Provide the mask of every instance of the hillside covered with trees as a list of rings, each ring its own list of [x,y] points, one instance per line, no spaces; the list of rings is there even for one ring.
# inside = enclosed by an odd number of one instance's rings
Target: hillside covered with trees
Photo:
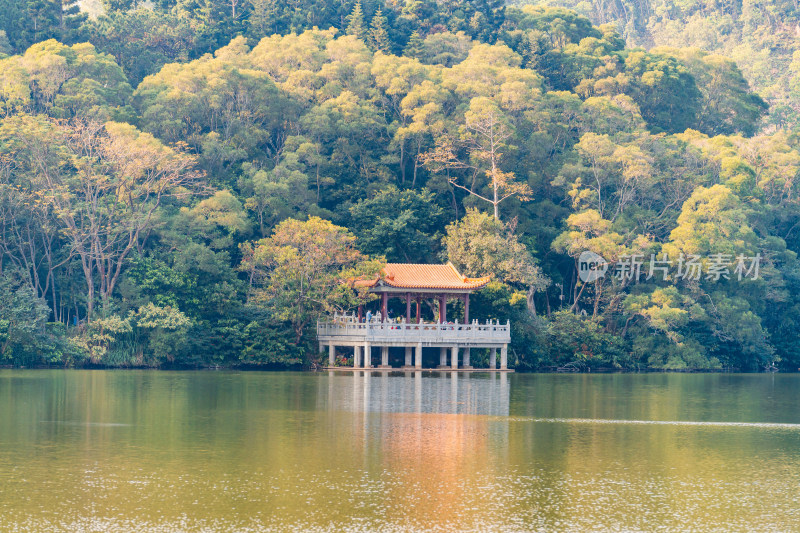
[[[754,91],[770,104],[769,114],[764,124],[765,130],[774,131],[779,128],[797,129],[800,125],[800,7],[796,1],[774,0],[759,1],[741,0],[726,2],[696,0],[679,2],[672,0],[623,0],[590,2],[575,0],[512,0],[509,4],[540,4],[567,8],[587,17],[595,24],[611,24],[631,47],[642,47],[649,50],[665,47],[700,49],[710,56],[708,60],[721,61],[727,58],[735,61]]]
[[[800,144],[788,122],[773,121],[776,107],[754,91],[733,59],[674,41],[648,50],[630,47],[614,25],[596,25],[576,11],[547,6],[506,7],[498,0],[333,1],[329,0],[160,0],[146,6],[127,1],[107,0],[100,16],[88,18],[71,3],[0,0],[0,292],[0,364],[41,365],[302,367],[315,363],[314,323],[321,313],[350,311],[370,298],[342,282],[378,272],[384,262],[451,262],[467,276],[494,275],[491,284],[473,298],[471,316],[512,321],[511,365],[528,370],[562,367],[634,369],[796,369],[800,364],[796,330],[800,327],[800,183]],[[608,261],[608,275],[583,282],[577,258],[588,250]],[[629,259],[643,258],[640,272]],[[654,276],[652,258],[663,268]]]

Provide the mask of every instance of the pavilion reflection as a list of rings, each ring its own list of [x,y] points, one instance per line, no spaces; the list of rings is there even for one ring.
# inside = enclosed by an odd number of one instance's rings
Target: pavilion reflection
[[[508,373],[477,373],[461,374],[452,372],[444,373],[415,371],[374,373],[369,371],[338,373],[330,370],[328,378],[328,393],[325,398],[328,410],[358,412],[452,414],[502,416],[509,416],[509,392]],[[349,381],[352,386],[341,386]]]
[[[340,443],[363,469],[392,473],[375,500],[387,521],[403,524],[407,530],[429,529],[432,524],[454,524],[483,516],[487,503],[468,486],[479,483],[483,486],[497,484],[498,473],[507,468],[509,444],[509,377],[507,373],[376,372],[328,373],[328,395],[320,394],[320,401],[326,401],[330,418],[337,421],[334,431],[344,438]]]

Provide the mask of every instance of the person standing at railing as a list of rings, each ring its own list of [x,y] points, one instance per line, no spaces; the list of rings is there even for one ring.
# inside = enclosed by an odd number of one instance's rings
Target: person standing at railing
[[[372,321],[372,313],[369,309],[366,313],[366,322],[368,323]]]

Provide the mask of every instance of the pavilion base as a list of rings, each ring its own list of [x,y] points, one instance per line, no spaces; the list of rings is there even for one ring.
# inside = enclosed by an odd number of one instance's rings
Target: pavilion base
[[[334,366],[338,349],[352,355],[352,366],[346,370],[361,370],[374,361],[382,363],[374,370],[381,371],[417,371],[428,370],[444,372],[508,372],[508,346],[510,342],[510,323],[502,324],[490,321],[482,324],[477,321],[468,324],[446,323],[363,322],[352,316],[336,317],[334,321],[316,324],[320,353],[327,354],[325,369],[345,370],[345,367]],[[489,349],[489,369],[474,369],[471,364],[470,351]],[[439,358],[429,362],[437,368],[422,369],[421,364],[425,349],[438,352]],[[397,351],[398,347],[404,349],[404,358],[396,362],[396,367],[390,366],[390,351]],[[380,349],[380,360],[376,361],[372,355],[376,348]]]

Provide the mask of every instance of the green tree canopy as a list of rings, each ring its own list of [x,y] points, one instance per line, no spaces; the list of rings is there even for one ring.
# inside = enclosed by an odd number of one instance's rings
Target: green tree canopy
[[[308,325],[324,312],[344,311],[353,307],[355,295],[348,281],[367,274],[374,276],[378,274],[383,265],[381,261],[370,260],[355,248],[355,237],[347,230],[317,217],[310,217],[308,221],[288,219],[277,226],[270,237],[251,244],[244,245],[242,268],[248,271],[258,287],[253,294],[253,301],[266,306],[276,319],[290,324],[295,336],[295,344],[299,344]]]
[[[436,205],[433,194],[429,191],[400,190],[393,186],[382,190],[370,198],[362,200],[350,208],[350,221],[348,225],[358,238],[358,248],[366,254],[375,256],[384,255],[389,262],[412,263],[428,263],[435,262],[438,256],[435,244],[440,239],[439,230],[443,222],[442,209]]]

